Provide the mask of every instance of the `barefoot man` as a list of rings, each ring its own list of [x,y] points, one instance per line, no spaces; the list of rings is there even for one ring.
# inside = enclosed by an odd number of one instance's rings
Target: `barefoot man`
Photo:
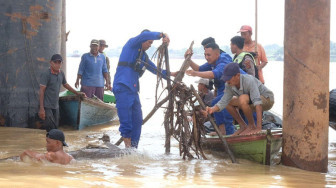
[[[212,107],[207,107],[205,114],[207,113],[211,114],[222,110],[225,108],[240,125],[240,129],[232,135],[243,135],[254,134],[260,132],[262,128],[262,111],[266,111],[272,108],[274,101],[274,97],[273,92],[264,86],[259,80],[252,76],[247,74],[240,74],[239,64],[235,63],[230,63],[224,68],[224,72],[222,78],[221,76],[222,81],[226,82],[225,86],[224,95],[218,103]],[[238,108],[242,110],[248,121],[248,126],[244,121],[238,112],[236,108]],[[252,114],[256,110],[257,118],[257,126],[255,125]]]
[[[63,151],[63,146],[67,146],[64,135],[62,131],[57,129],[51,129],[46,135],[46,145],[47,153],[44,153],[44,154],[29,150],[24,151],[20,156],[20,158],[22,161],[27,157],[40,161],[45,160],[49,161],[53,163],[57,163],[65,165],[70,163],[73,158],[72,156],[68,154]]]

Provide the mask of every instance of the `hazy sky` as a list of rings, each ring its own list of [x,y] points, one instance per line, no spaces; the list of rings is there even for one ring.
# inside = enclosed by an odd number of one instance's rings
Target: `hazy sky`
[[[137,35],[144,29],[168,33],[171,39],[170,48],[188,48],[193,39],[196,46],[200,46],[201,41],[205,38],[210,36],[214,37],[219,45],[229,45],[231,38],[236,35],[241,25],[251,25],[254,32],[255,20],[255,0],[206,0],[201,1],[189,0],[171,0],[167,1],[153,0],[76,0],[67,0],[67,31],[70,30],[70,34],[68,38],[67,46],[69,50],[76,50],[85,51],[89,49],[90,40],[94,38],[99,39],[105,39],[110,47],[114,48],[125,44],[128,39]],[[283,45],[284,29],[284,0],[258,0],[258,42],[264,45],[269,44],[276,44]],[[336,0],[331,0],[331,40],[336,42]],[[161,43],[156,42],[153,46],[157,46]]]

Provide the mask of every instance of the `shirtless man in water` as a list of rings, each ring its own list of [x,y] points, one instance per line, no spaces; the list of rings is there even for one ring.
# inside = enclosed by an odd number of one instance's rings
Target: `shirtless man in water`
[[[65,165],[70,163],[71,160],[73,160],[73,157],[63,151],[63,146],[68,146],[65,141],[65,138],[63,132],[57,129],[52,129],[47,133],[46,138],[46,145],[47,153],[42,154],[34,151],[28,150],[24,151],[20,156],[20,158],[22,161],[27,157],[38,160],[38,161],[45,160],[49,161],[53,163],[57,163]]]

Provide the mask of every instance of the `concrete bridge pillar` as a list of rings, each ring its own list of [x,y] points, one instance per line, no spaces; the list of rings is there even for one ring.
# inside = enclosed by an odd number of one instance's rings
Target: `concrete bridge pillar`
[[[330,34],[330,0],[285,0],[285,27],[284,50],[284,91],[283,104],[284,108],[283,115],[283,147],[282,160],[284,165],[291,166],[310,171],[326,172],[328,165],[328,132],[329,104],[329,76]]]

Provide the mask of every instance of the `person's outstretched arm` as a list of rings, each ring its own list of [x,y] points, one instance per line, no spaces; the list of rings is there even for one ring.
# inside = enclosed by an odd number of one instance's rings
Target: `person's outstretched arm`
[[[199,68],[200,66],[190,59],[189,64],[191,68],[195,71],[199,71]],[[186,59],[187,55],[191,55],[192,57],[193,53],[189,48],[185,53],[184,56]]]
[[[83,96],[86,97],[85,93],[79,92],[74,89],[67,83],[63,85],[64,87],[65,88],[69,90],[71,92],[79,96]]]
[[[24,157],[27,156],[33,159],[39,160],[44,159],[45,159],[45,158],[44,154],[39,153],[34,151],[29,150],[25,150],[20,156],[20,158],[22,161]]]
[[[42,85],[40,85],[39,96],[39,100],[40,104],[39,113],[38,112],[39,117],[43,120],[45,120],[45,116],[44,101],[44,96],[46,88],[46,86]]]

